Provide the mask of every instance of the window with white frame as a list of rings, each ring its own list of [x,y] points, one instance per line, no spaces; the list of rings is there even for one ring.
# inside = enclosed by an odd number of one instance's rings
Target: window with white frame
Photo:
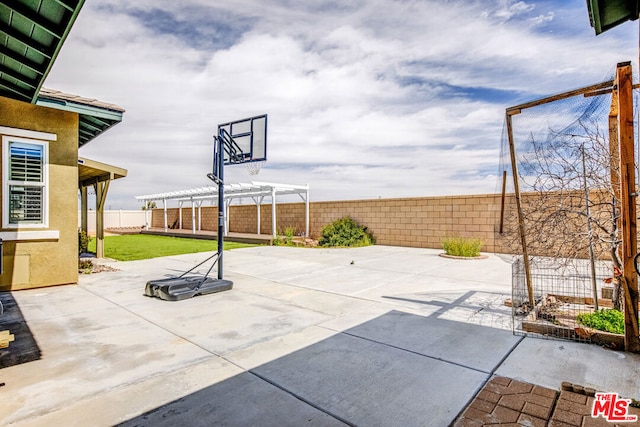
[[[48,227],[48,141],[10,136],[2,136],[3,154],[3,227],[7,228],[36,227]]]

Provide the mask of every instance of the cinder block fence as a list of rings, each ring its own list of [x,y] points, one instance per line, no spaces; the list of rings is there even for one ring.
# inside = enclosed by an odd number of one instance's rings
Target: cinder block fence
[[[500,253],[506,251],[504,243],[497,232],[500,223],[501,195],[497,194],[475,195],[336,201],[310,202],[310,237],[319,238],[322,227],[343,216],[350,216],[374,234],[378,244],[386,245],[429,248],[441,248],[443,237],[454,235],[479,238],[484,242],[483,251]],[[298,234],[303,234],[305,227],[304,203],[281,203],[276,205],[277,229],[280,233],[288,227],[294,227]],[[257,233],[257,207],[253,205],[231,205],[229,216],[229,232]],[[213,206],[202,206],[200,219],[196,213],[196,221],[200,221],[200,229],[215,231],[217,226],[217,208]],[[271,204],[261,205],[260,219],[260,234],[271,234]],[[192,229],[192,218],[191,207],[184,207],[182,214],[182,229]],[[163,209],[154,209],[151,227],[164,228]],[[178,224],[179,208],[167,209],[168,225]]]

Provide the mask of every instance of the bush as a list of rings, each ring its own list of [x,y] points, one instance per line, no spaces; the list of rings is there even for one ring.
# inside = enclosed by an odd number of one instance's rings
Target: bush
[[[361,226],[355,221],[349,217],[343,217],[328,225],[324,226],[321,233],[322,237],[319,241],[319,246],[340,247],[357,247],[375,244],[375,239],[371,233],[367,231],[366,227]]]
[[[78,248],[79,246],[79,254],[85,253],[88,252],[89,238],[88,234],[84,231],[79,229],[78,233],[79,243]]]
[[[447,255],[466,257],[476,257],[480,255],[480,251],[483,245],[483,240],[475,238],[451,237],[446,237],[442,242],[443,249]]]
[[[287,226],[284,231],[273,240],[273,245],[278,246],[295,246],[294,238],[296,229],[292,226]]]
[[[93,268],[93,263],[91,260],[87,259],[82,259],[84,260],[79,260],[78,265],[78,266],[79,273],[85,274],[89,274],[92,272]]]
[[[618,310],[612,309],[603,309],[592,313],[586,313],[578,315],[576,319],[578,322],[586,326],[599,330],[617,334],[624,334],[624,314]]]

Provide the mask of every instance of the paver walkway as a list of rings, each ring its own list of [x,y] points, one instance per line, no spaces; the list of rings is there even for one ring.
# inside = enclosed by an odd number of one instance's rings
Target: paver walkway
[[[635,423],[621,423],[609,422],[603,417],[593,418],[591,414],[594,398],[595,390],[563,382],[561,392],[550,389],[504,377],[495,376],[489,381],[474,398],[454,423],[454,427],[507,426],[556,427],[605,427],[639,425]],[[628,415],[636,415],[640,421],[640,408],[634,407],[628,407]]]

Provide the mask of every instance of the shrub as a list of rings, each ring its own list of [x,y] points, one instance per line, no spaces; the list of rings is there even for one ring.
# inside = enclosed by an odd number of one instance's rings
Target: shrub
[[[360,225],[355,221],[349,217],[343,217],[328,225],[324,226],[321,232],[322,237],[319,241],[319,246],[340,247],[357,247],[375,244],[375,239],[371,233],[367,231],[367,228]]]
[[[480,255],[480,251],[483,245],[483,240],[475,238],[451,237],[446,237],[442,242],[443,249],[447,255],[466,257],[476,257]]]
[[[292,226],[287,226],[284,231],[273,240],[273,245],[278,246],[295,246],[294,239],[296,229]]]
[[[85,274],[89,274],[92,272],[93,268],[93,263],[91,260],[87,259],[83,259],[78,261],[78,267],[79,273]]]
[[[83,230],[79,230],[78,233],[79,243],[78,248],[79,246],[79,254],[86,253],[88,250],[89,241],[89,237],[87,233]]]
[[[579,314],[576,319],[580,323],[591,328],[617,334],[624,334],[624,314],[620,311],[613,309],[603,309],[592,313]]]

